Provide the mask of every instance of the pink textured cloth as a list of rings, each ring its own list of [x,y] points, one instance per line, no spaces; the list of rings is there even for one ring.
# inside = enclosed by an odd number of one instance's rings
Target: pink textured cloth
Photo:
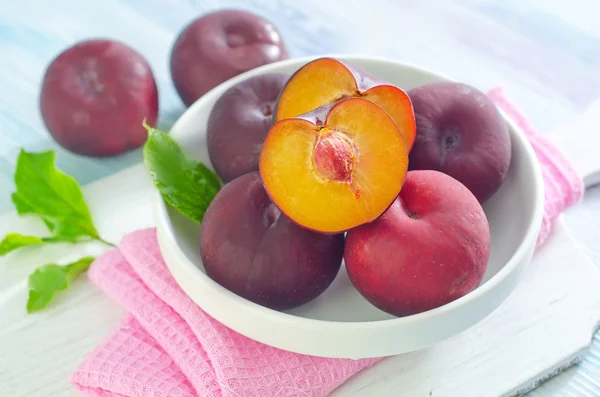
[[[358,360],[318,358],[279,350],[247,338],[229,329],[206,314],[185,295],[170,274],[159,252],[154,229],[146,229],[127,234],[118,248],[104,255],[94,262],[89,271],[89,278],[108,295],[120,303],[129,312],[117,328],[105,341],[92,351],[70,377],[72,384],[86,396],[103,397],[234,397],[269,397],[326,396],[354,374],[376,363],[379,359]],[[488,93],[498,106],[521,127],[527,135],[542,165],[545,187],[545,214],[538,245],[544,242],[551,230],[553,221],[563,211],[581,200],[584,189],[583,184],[564,157],[544,138],[537,133],[524,117],[504,96],[501,89],[495,89]]]
[[[489,91],[488,95],[497,106],[525,133],[535,152],[540,163],[544,181],[544,216],[537,243],[538,247],[544,243],[551,232],[553,223],[560,214],[570,207],[580,202],[583,198],[585,187],[582,179],[571,166],[569,162],[553,144],[536,130],[526,117],[515,105],[511,103],[505,95],[502,87],[496,87]]]
[[[172,278],[160,254],[154,229],[147,229],[131,233],[122,240],[118,250],[113,250],[95,261],[89,272],[90,279],[104,291],[131,312],[118,329],[101,345],[94,350],[71,376],[71,382],[88,396],[241,396],[247,397],[325,396],[355,373],[378,360],[360,360],[327,359],[296,354],[270,347],[247,338],[231,330],[210,317],[189,299]]]

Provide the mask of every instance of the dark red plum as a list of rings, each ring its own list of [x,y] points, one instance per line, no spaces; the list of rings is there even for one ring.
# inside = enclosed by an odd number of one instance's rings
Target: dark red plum
[[[309,231],[296,225],[281,213],[269,198],[264,188],[258,172],[252,172],[241,176],[226,184],[215,197],[204,216],[201,230],[200,253],[207,275],[225,288],[255,303],[277,310],[287,310],[309,302],[325,291],[335,278],[340,268],[344,249],[344,234],[322,234]]]
[[[236,10],[222,10],[207,14],[194,20],[185,27],[178,36],[171,51],[170,60],[170,71],[173,82],[178,93],[185,105],[189,106],[204,94],[221,83],[241,73],[266,64],[285,59],[289,56],[278,30],[266,19],[246,11]]]
[[[207,146],[209,155],[214,168],[225,183],[245,173],[258,170],[258,160],[266,134],[273,123],[272,114],[278,97],[289,76],[284,74],[266,74],[250,78],[228,89],[216,102],[210,114],[207,126]]]
[[[380,309],[396,316],[404,316],[419,313],[444,305],[469,293],[479,285],[486,270],[490,253],[490,234],[489,225],[481,205],[473,194],[462,183],[440,171],[409,171],[399,196],[383,215],[376,220],[348,231],[345,246],[345,264],[351,282],[366,299]]]
[[[103,157],[117,155],[139,147],[147,140],[147,132],[142,123],[145,118],[150,127],[155,125],[158,113],[158,92],[153,74],[147,61],[136,51],[118,42],[98,39],[79,42],[60,53],[49,65],[43,78],[40,97],[41,116],[51,136],[63,147],[72,152],[86,156]]]
[[[480,203],[485,202],[496,192],[505,179],[511,160],[511,141],[507,124],[492,101],[482,92],[466,84],[450,82],[441,82],[421,86],[413,89],[408,92],[412,102],[416,118],[417,132],[416,139],[409,158],[409,170],[435,170],[448,174],[463,184],[473,193]]]

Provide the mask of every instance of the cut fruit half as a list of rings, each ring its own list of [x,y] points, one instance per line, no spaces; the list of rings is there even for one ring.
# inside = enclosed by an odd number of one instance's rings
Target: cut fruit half
[[[384,212],[398,195],[406,177],[408,165],[408,155],[403,137],[397,125],[387,113],[374,103],[362,98],[350,98],[317,109],[301,117],[285,119],[276,123],[268,132],[259,161],[260,172],[266,190],[279,209],[297,224],[312,230],[327,233],[341,232],[374,220]]]
[[[365,71],[346,62],[331,58],[320,58],[306,64],[293,74],[286,84],[279,97],[274,117],[275,121],[296,117],[314,110],[319,107],[337,102],[346,98],[361,97],[375,103],[388,113],[397,125],[404,139],[409,153],[414,143],[416,132],[415,116],[410,98],[402,89],[373,77]]]

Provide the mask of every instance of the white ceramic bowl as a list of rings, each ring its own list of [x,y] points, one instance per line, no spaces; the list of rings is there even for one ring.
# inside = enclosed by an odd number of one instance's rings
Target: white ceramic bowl
[[[523,270],[532,257],[541,223],[543,210],[543,180],[535,155],[522,132],[508,120],[512,140],[512,162],[506,180],[498,192],[484,205],[491,229],[491,256],[484,279],[479,287],[467,295],[446,305],[427,312],[398,319],[379,310],[366,301],[352,286],[343,267],[332,285],[317,299],[299,308],[286,312],[278,312],[253,303],[223,288],[205,274],[199,253],[199,226],[188,220],[166,205],[157,191],[153,197],[156,223],[160,248],[166,262],[175,279],[192,300],[210,315],[233,330],[265,344],[290,351],[317,356],[345,358],[361,358],[387,356],[418,350],[449,338],[473,326],[492,312],[514,289]],[[205,141],[207,119],[214,103],[225,90],[249,77],[270,72],[293,72],[313,58],[292,59],[264,66],[235,77],[212,90],[192,105],[173,126],[171,134],[189,154],[210,166]],[[373,74],[402,88],[408,89],[427,83],[450,79],[417,67],[391,60],[353,56],[333,55],[365,69]]]

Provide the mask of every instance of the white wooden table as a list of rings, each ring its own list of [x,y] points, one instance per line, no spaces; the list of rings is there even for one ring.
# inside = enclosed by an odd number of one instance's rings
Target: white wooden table
[[[485,89],[498,84],[504,85],[507,93],[527,114],[541,132],[554,130],[573,119],[600,95],[600,3],[594,0],[513,0],[497,1],[475,0],[236,0],[55,0],[0,0],[0,208],[0,213],[10,210],[9,196],[16,155],[21,146],[29,150],[56,149],[59,166],[85,184],[107,176],[140,160],[140,151],[112,159],[96,160],[75,156],[61,150],[53,143],[44,129],[38,111],[38,88],[45,66],[61,49],[79,39],[101,36],[119,39],[143,53],[152,65],[160,87],[160,126],[167,129],[185,109],[175,93],[168,72],[168,54],[175,34],[194,16],[206,11],[224,7],[245,8],[264,15],[279,27],[293,56],[336,52],[357,53],[392,57],[424,66]],[[532,394],[541,395],[600,396],[600,340],[597,335],[594,346],[583,362]],[[565,214],[565,221],[573,236],[596,264],[600,265],[600,188],[587,191],[584,203]],[[48,342],[48,346],[63,346],[67,360],[70,349],[90,348],[108,332],[122,313],[116,309],[112,316],[87,319],[85,324],[77,324],[86,336],[75,344],[69,344],[69,334]],[[21,355],[2,344],[2,335],[19,334],[23,325],[6,323],[7,312],[0,314],[0,375],[12,364],[6,358],[31,362],[31,371],[36,371],[36,360],[43,360],[44,351]],[[96,300],[88,285],[82,283],[75,286],[76,302],[65,297],[58,302],[68,311],[76,305],[89,304],[89,310],[107,313],[108,300]],[[2,274],[13,275],[23,271],[16,266],[36,267],[25,254],[16,262],[1,262]],[[44,338],[45,317],[59,316],[55,311],[37,316],[26,329],[38,329],[37,337]],[[0,303],[15,298],[15,283],[0,280]],[[39,394],[54,376],[63,376],[58,361],[55,373],[40,374]],[[10,215],[0,218],[15,225],[14,232],[25,226]],[[5,388],[0,383],[0,396],[20,396]]]

